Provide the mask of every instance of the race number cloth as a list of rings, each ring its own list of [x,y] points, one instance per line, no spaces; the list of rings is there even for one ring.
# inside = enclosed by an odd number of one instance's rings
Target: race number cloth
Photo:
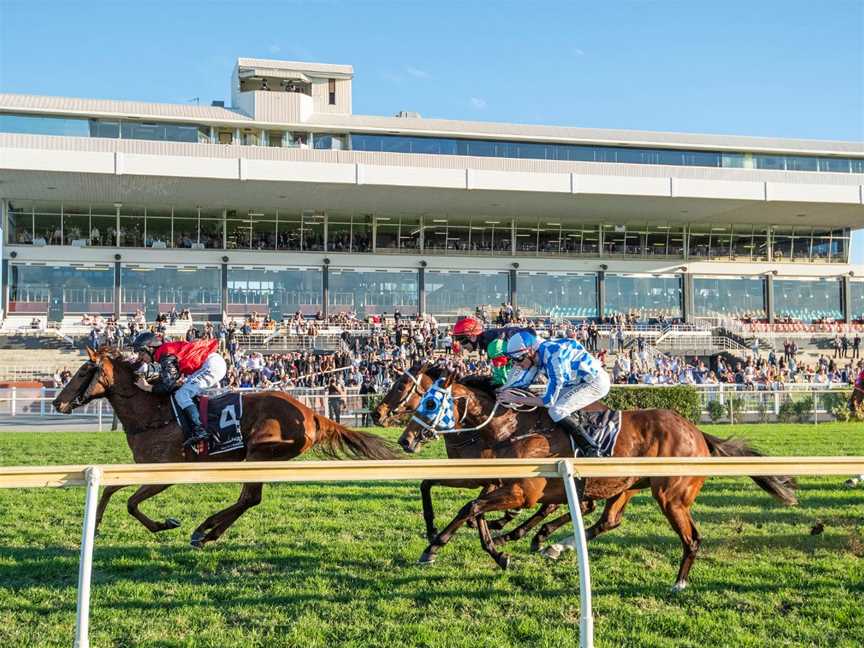
[[[229,392],[213,397],[201,396],[197,398],[200,419],[210,436],[206,455],[216,455],[241,449],[245,446],[240,423],[242,415],[242,394],[238,392]],[[191,436],[188,421],[172,397],[171,402],[174,409],[175,417],[187,436]]]
[[[581,412],[581,418],[584,430],[596,443],[600,450],[602,456],[612,456],[617,438],[621,428],[621,411],[613,410],[594,412]],[[574,446],[574,456],[579,456],[579,450]]]

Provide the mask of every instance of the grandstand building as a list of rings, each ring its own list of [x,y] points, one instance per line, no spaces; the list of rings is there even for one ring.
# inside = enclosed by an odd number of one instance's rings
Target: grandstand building
[[[352,66],[239,58],[231,75],[231,108],[215,101],[211,106],[0,94],[0,196],[2,207],[2,309],[7,318],[78,321],[83,313],[126,315],[143,308],[151,321],[159,311],[190,309],[197,320],[265,311],[277,318],[295,312],[430,313],[446,321],[481,304],[515,303],[525,315],[594,318],[637,311],[645,318],[749,317],[758,320],[864,320],[864,271],[849,265],[849,230],[864,226],[864,143],[554,127],[429,119],[404,111],[391,118],[352,113]]]

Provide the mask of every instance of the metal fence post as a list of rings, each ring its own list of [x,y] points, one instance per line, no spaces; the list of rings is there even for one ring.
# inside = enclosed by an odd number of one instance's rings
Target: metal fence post
[[[97,403],[98,427],[98,431],[101,432],[103,431],[103,402],[100,398]]]
[[[45,407],[46,391],[44,385],[40,389],[40,417],[45,417]]]
[[[13,385],[11,388],[11,416],[14,417],[16,416],[16,404],[17,388]]]
[[[590,573],[584,524],[581,513],[579,497],[574,480],[574,471],[571,462],[567,460],[560,460],[558,464],[558,471],[564,481],[567,498],[574,530],[574,544],[578,559],[580,587],[580,648],[593,648],[593,624]]]
[[[85,470],[86,488],[85,506],[79,568],[75,638],[73,648],[89,648],[89,627],[90,593],[92,570],[93,547],[95,538],[96,514],[100,483],[102,472],[100,468],[92,466]]]

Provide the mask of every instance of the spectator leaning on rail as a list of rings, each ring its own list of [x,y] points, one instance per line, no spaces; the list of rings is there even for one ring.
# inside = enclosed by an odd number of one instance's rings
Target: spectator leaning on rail
[[[198,410],[193,401],[194,397],[206,389],[218,386],[227,373],[226,362],[217,351],[218,340],[179,341],[162,343],[156,335],[147,331],[137,336],[132,345],[140,361],[148,364],[159,363],[154,372],[158,372],[158,381],[151,386],[143,375],[136,384],[142,390],[160,394],[167,394],[176,390],[175,400],[192,425],[192,436],[183,444],[188,447],[207,440],[209,436],[201,422]]]
[[[500,402],[547,407],[551,418],[570,434],[585,456],[592,457],[600,456],[599,447],[586,432],[581,421],[579,410],[605,397],[610,389],[610,378],[601,363],[574,339],[558,339],[542,342],[532,333],[523,332],[510,337],[507,346],[507,355],[524,371],[509,381],[499,393]],[[517,387],[526,388],[532,384],[540,372],[544,372],[549,382],[543,397],[516,395],[508,388]]]

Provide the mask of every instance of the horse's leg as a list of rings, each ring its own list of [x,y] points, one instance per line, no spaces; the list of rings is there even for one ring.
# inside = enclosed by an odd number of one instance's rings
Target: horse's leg
[[[464,506],[455,517],[435,539],[428,546],[419,559],[420,564],[429,564],[435,561],[437,552],[444,546],[468,519],[477,518],[492,510],[505,510],[522,508],[525,503],[525,498],[520,488],[518,494],[514,487],[518,482],[494,490],[484,497],[473,500]]]
[[[484,550],[493,558],[500,568],[505,570],[509,567],[510,559],[508,555],[497,551],[491,533],[489,529],[489,525],[484,516],[480,515],[477,519],[477,527],[481,545]]]
[[[701,537],[690,512],[690,508],[704,482],[704,478],[675,477],[652,479],[652,492],[660,507],[670,524],[679,536],[683,546],[683,554],[675,584],[671,590],[678,593],[687,587],[687,578],[700,546],[701,542]]]
[[[533,528],[557,509],[559,504],[543,504],[535,513],[524,522],[508,533],[494,538],[494,546],[499,547],[508,542],[521,539]]]
[[[607,499],[601,518],[585,531],[586,541],[590,541],[602,533],[609,531],[620,526],[623,511],[630,499],[637,494],[639,490],[629,490]],[[565,549],[575,549],[575,538],[571,535],[561,541],[548,547],[541,553],[548,558],[557,559]]]
[[[423,480],[420,485],[421,499],[422,500],[423,514],[426,530],[426,537],[428,542],[431,542],[438,533],[434,523],[434,511],[431,496],[431,490],[432,486],[441,483],[433,480]]]
[[[533,552],[539,551],[543,542],[544,542],[562,526],[570,521],[572,515],[568,512],[552,521],[543,525],[532,539],[530,550]],[[580,509],[583,516],[589,514],[594,511],[596,505],[594,500],[580,500]]]
[[[124,487],[123,485],[111,485],[104,488],[97,506],[95,528],[97,535],[98,533],[98,529],[101,522],[108,503],[113,494]]]
[[[508,510],[499,518],[495,520],[487,522],[487,526],[490,531],[495,530],[495,531],[503,529],[511,521],[519,515],[519,511],[515,510]]]
[[[127,502],[127,511],[144,525],[151,532],[155,533],[176,528],[180,526],[180,522],[173,518],[168,518],[160,523],[153,520],[140,511],[139,506],[142,502],[160,493],[170,487],[172,484],[163,484],[161,485],[147,485],[139,487]]]
[[[248,483],[243,485],[240,496],[236,503],[212,515],[195,530],[191,536],[190,543],[194,548],[202,548],[204,544],[217,540],[244,512],[260,503],[263,485],[262,483]]]

